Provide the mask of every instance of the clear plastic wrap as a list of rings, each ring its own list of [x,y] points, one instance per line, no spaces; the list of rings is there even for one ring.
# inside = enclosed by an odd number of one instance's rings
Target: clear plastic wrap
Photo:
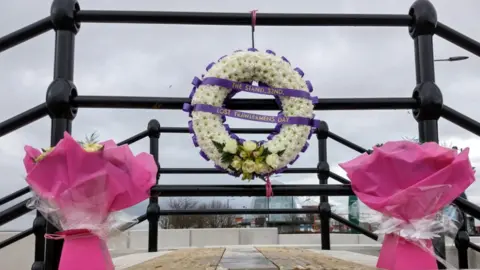
[[[65,239],[59,266],[59,270],[81,270],[90,269],[113,270],[114,266],[106,242],[113,236],[118,236],[123,229],[131,227],[136,221],[119,212],[148,198],[150,189],[156,183],[157,164],[151,155],[144,153],[134,156],[127,145],[117,146],[112,140],[100,143],[91,142],[83,143],[75,141],[68,133],[64,133],[64,138],[53,148],[41,151],[29,146],[25,147],[26,152],[24,163],[27,173],[26,180],[36,195],[29,205],[39,211],[53,224],[60,230],[56,233],[44,235],[50,240]]]
[[[453,208],[448,208],[454,199],[460,196],[475,180],[474,174],[468,156],[468,148],[459,153],[451,149],[442,147],[435,143],[426,143],[419,145],[415,143],[406,141],[388,142],[379,147],[375,147],[372,153],[362,155],[350,161],[340,164],[351,180],[353,191],[364,204],[383,215],[376,221],[379,225],[377,232],[383,236],[382,247],[379,256],[377,267],[392,270],[410,270],[437,269],[436,260],[432,244],[432,240],[444,233],[454,236],[463,222],[460,217],[453,215]],[[446,207],[451,212],[444,212]]]
[[[393,217],[371,210],[369,210],[367,215],[363,215],[360,221],[368,224],[373,228],[375,228],[373,232],[379,236],[377,242],[384,243],[385,236],[398,237],[395,241],[401,241],[405,240],[415,245],[445,265],[449,269],[458,269],[442,258],[436,255],[432,242],[435,238],[441,237],[443,235],[454,240],[460,227],[461,228],[465,221],[459,209],[454,205],[449,205],[441,211],[431,214],[419,219],[409,220],[405,220]],[[356,202],[350,207],[360,207],[360,203]]]
[[[86,231],[95,235],[104,240],[112,240],[112,238],[119,238],[128,237],[123,234],[125,230],[137,224],[138,220],[122,211],[110,212],[102,211],[106,202],[103,194],[101,194],[101,189],[97,189],[99,194],[82,194],[78,192],[68,194],[68,196],[77,198],[73,203],[68,205],[58,206],[53,200],[43,199],[35,193],[31,200],[28,202],[27,207],[38,210],[48,221],[62,232],[69,231],[74,231],[79,232]],[[63,238],[59,235],[54,234],[46,236],[50,238]],[[82,236],[81,232],[78,236]]]

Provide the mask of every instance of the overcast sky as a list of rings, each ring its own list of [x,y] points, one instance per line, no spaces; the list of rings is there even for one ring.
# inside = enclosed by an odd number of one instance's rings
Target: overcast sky
[[[203,26],[83,24],[76,40],[75,82],[79,95],[95,95],[187,97],[190,91],[192,78],[201,74],[207,64],[235,50],[248,48],[251,43],[249,27],[221,26]],[[288,58],[293,65],[301,67],[314,86],[314,94],[320,97],[409,97],[415,85],[413,42],[405,28],[315,27],[256,27],[256,47],[261,50],[271,49]],[[384,13],[407,14],[411,1],[376,0],[364,1],[314,1],[255,0],[233,1],[207,0],[200,1],[116,0],[84,0],[80,2],[82,9],[242,12],[254,9],[267,13]],[[46,89],[52,79],[54,44],[54,33],[50,32],[0,54],[0,120],[5,120],[45,101]],[[317,113],[317,118],[327,121],[332,131],[367,148],[377,143],[417,136],[417,125],[409,111],[397,110],[393,111],[322,111]],[[81,109],[73,125],[73,135],[79,138],[96,131],[102,140],[111,139],[121,141],[144,129],[150,119],[158,119],[163,126],[186,127],[188,118],[182,111]],[[441,62],[436,65],[437,82],[443,93],[446,104],[474,118],[480,114],[480,108],[475,100],[478,95],[480,59],[439,38],[435,38],[434,45],[436,58],[464,55],[472,57],[462,62]],[[46,118],[0,138],[0,197],[24,187],[23,148],[25,144],[41,147],[48,146],[50,139],[50,120]],[[4,35],[49,15],[50,0],[0,1],[0,36]],[[480,2],[473,0],[443,1],[435,0],[439,21],[480,41],[477,18]],[[211,163],[204,161],[193,146],[189,135],[161,134],[160,159],[162,167],[213,167]],[[440,140],[462,147],[471,146],[471,162],[475,165],[480,162],[480,139],[446,121],[440,120]],[[239,179],[221,175],[163,175],[159,181],[163,184],[232,184],[241,183]],[[329,140],[328,157],[332,171],[345,175],[336,164],[354,158],[358,153]],[[317,163],[317,139],[311,138],[311,148],[296,162],[295,167],[314,167]],[[317,175],[283,175],[277,179],[287,184],[318,184]],[[229,119],[228,123],[234,127],[265,127],[270,125]],[[132,145],[134,152],[148,151],[148,140]],[[480,184],[475,184],[467,191],[471,199],[476,200]],[[248,204],[248,199],[237,198],[230,203],[238,208]],[[142,214],[146,205],[135,206],[135,213]],[[20,223],[24,226],[30,225],[31,217],[26,217]],[[346,198],[331,199],[338,203],[346,203]],[[254,135],[246,138],[261,139],[263,135]],[[14,228],[12,224],[0,229]]]

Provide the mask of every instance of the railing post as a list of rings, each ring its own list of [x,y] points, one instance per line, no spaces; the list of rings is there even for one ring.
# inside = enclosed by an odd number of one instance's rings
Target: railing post
[[[454,242],[457,249],[458,259],[458,265],[459,269],[469,269],[468,254],[469,243],[470,241],[467,227],[468,222],[466,214],[459,209],[460,213],[457,214],[461,216],[461,220],[462,218],[463,222],[456,235],[455,238]]]
[[[148,252],[158,252],[158,230],[160,214],[160,207],[158,203],[158,197],[152,191],[151,193],[146,213],[149,224],[148,241]],[[160,129],[160,125],[158,121],[153,119],[149,121],[147,129],[149,138],[150,146],[150,153],[153,157],[157,164],[157,166],[160,170],[159,157],[159,145]],[[157,172],[156,181],[157,185],[160,176],[160,172]]]
[[[420,143],[429,142],[438,142],[438,120],[440,117],[443,104],[443,99],[441,91],[435,83],[434,59],[433,48],[433,37],[437,23],[437,14],[433,5],[428,0],[417,0],[411,7],[408,14],[412,16],[413,22],[409,27],[409,35],[414,39],[415,57],[416,79],[417,84],[413,92],[413,96],[419,104],[419,108],[413,110],[413,114],[418,123]],[[443,235],[433,239],[436,254],[443,259],[446,259],[445,236]],[[442,263],[438,262],[438,269],[446,269]],[[440,214],[437,218],[441,218]]]
[[[51,146],[55,146],[63,137],[65,131],[71,133],[71,122],[75,118],[77,110],[71,106],[70,101],[77,96],[77,90],[73,83],[74,73],[74,51],[75,35],[79,32],[80,24],[75,22],[75,14],[80,8],[77,0],[54,0],[51,6],[51,19],[56,33],[55,39],[54,79],[47,89],[46,104],[52,121],[51,132]],[[63,244],[61,240],[46,240],[44,270],[57,270],[58,268]],[[46,227],[46,233],[54,233],[59,229],[47,222]],[[33,267],[37,267],[37,262],[35,262]]]
[[[327,161],[327,141],[329,128],[325,121],[321,121],[320,125],[317,129],[318,149],[318,153],[319,161],[317,167],[317,176],[319,180],[319,184],[328,184],[329,172],[329,165]],[[320,196],[320,201],[319,208],[321,227],[321,244],[323,250],[330,250],[330,222],[331,210],[330,205],[328,201],[328,196]]]

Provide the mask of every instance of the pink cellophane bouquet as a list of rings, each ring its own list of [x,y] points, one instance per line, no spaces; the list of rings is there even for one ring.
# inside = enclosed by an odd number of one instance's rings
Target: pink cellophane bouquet
[[[436,258],[432,245],[432,239],[444,233],[459,229],[453,220],[443,217],[441,210],[448,205],[471,185],[475,179],[473,170],[468,158],[469,148],[459,153],[455,150],[442,147],[435,143],[425,143],[420,145],[416,143],[407,141],[387,142],[382,147],[376,147],[371,154],[364,154],[340,165],[346,172],[351,181],[353,191],[364,204],[383,215],[383,221],[376,232],[384,236],[382,248],[378,260],[377,267],[390,270],[416,270],[437,269]]]
[[[157,164],[151,155],[144,153],[134,156],[127,145],[117,146],[112,140],[101,143],[89,142],[80,143],[74,140],[68,133],[64,133],[64,138],[53,148],[41,151],[29,146],[25,147],[26,155],[24,159],[24,163],[27,173],[27,181],[38,198],[32,204],[53,224],[62,231],[58,232],[54,235],[45,235],[50,239],[65,239],[59,267],[60,270],[113,270],[114,266],[105,241],[120,226],[119,211],[132,206],[148,198],[150,188],[156,183]]]

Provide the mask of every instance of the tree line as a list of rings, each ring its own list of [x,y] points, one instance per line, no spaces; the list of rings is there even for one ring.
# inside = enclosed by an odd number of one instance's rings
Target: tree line
[[[212,215],[182,215],[162,216],[159,220],[161,228],[168,229],[177,229],[200,228],[227,228],[234,227],[236,224],[234,215],[224,215],[214,214]],[[194,199],[186,197],[179,197],[181,198],[170,199],[168,202],[168,207],[172,210],[207,210],[230,209],[232,208],[227,203],[219,200],[214,200],[207,202],[200,202]]]

